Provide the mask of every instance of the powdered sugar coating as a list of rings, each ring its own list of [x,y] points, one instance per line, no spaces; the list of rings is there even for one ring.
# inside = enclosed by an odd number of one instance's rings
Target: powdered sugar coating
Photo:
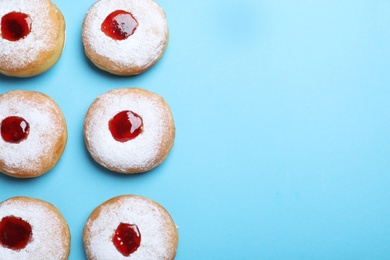
[[[16,116],[24,118],[29,124],[30,130],[27,139],[19,143],[9,143],[5,141],[0,137],[0,165],[3,172],[18,175],[35,175],[39,173],[48,166],[41,161],[57,161],[55,151],[58,140],[66,133],[66,127],[63,120],[62,113],[56,103],[50,98],[42,93],[26,91],[11,91],[0,96],[0,124],[6,118],[10,116]]]
[[[105,93],[96,99],[89,109],[85,119],[85,137],[88,148],[93,158],[105,167],[119,172],[126,173],[142,172],[153,168],[162,162],[168,154],[173,143],[174,133],[174,125],[172,115],[168,106],[160,96],[151,92],[141,89],[117,89]],[[142,133],[132,140],[125,142],[116,141],[109,130],[108,123],[118,112],[129,110],[139,115],[143,121],[143,129]]]
[[[49,51],[56,48],[56,43],[54,39],[58,39],[58,29],[53,24],[49,14],[50,0],[0,0],[0,18],[11,12],[21,12],[30,16],[32,23],[31,32],[24,38],[17,41],[9,41],[1,37],[1,29],[0,32],[0,71],[11,71],[23,69],[30,66],[37,61],[39,55],[43,52]]]
[[[67,259],[69,253],[70,241],[68,226],[63,218],[50,207],[55,207],[45,202],[40,200],[23,197],[16,197],[6,200],[0,204],[0,221],[3,217],[10,216],[14,216],[22,219],[30,224],[32,228],[32,238],[25,248],[18,250],[13,250],[0,245],[0,259],[8,260],[21,259],[30,259],[51,260],[56,259],[58,260]],[[65,233],[67,236],[63,237]]]
[[[176,253],[177,241],[177,230],[171,217],[167,211],[155,202],[143,197],[131,195],[124,195],[110,200],[97,208],[86,223],[83,236],[86,249],[89,259],[98,260],[115,259],[119,260],[123,259],[142,260],[146,259],[153,260],[164,260],[173,259]],[[121,222],[131,224],[137,225],[141,235],[141,242],[139,248],[128,257],[123,256],[114,246],[112,239],[116,229]]]
[[[166,47],[168,35],[168,27],[164,11],[157,3],[152,0],[100,0],[90,8],[85,17],[83,27],[83,42],[86,49],[87,56],[99,67],[104,67],[98,60],[94,59],[94,55],[104,60],[108,60],[113,70],[121,70],[122,67],[131,70],[137,69],[137,73],[150,67],[160,58]],[[101,25],[108,15],[117,10],[123,10],[131,13],[138,22],[138,26],[133,35],[125,40],[115,40],[103,33],[101,29]]]

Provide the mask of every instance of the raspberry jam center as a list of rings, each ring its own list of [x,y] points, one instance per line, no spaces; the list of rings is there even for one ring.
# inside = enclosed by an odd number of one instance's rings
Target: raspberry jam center
[[[31,225],[22,219],[14,216],[7,216],[2,218],[0,222],[0,245],[8,248],[14,250],[20,250],[26,247],[30,240],[32,236],[32,230]]]
[[[141,235],[137,225],[134,224],[120,223],[115,231],[112,241],[117,250],[124,256],[128,256],[137,250],[140,245],[141,239]]]
[[[121,10],[116,10],[107,16],[103,22],[101,26],[101,30],[108,36],[115,40],[124,40],[131,36],[135,31],[138,26],[138,22],[131,13]]]
[[[113,137],[117,141],[122,142],[126,142],[135,138],[142,132],[143,128],[143,121],[141,117],[137,114],[129,110],[125,110],[120,112],[113,117],[109,122],[109,129]]]
[[[27,14],[19,12],[10,12],[2,17],[1,20],[1,32],[2,38],[3,38],[10,41],[17,41],[27,36],[31,31],[31,27],[32,21],[30,17]]]
[[[0,129],[3,140],[10,143],[19,143],[24,140],[27,139],[29,132],[29,124],[24,118],[16,116],[11,116],[6,118],[1,122],[1,129]]]

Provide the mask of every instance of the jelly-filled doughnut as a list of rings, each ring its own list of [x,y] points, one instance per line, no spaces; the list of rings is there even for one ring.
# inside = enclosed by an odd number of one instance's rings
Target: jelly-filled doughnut
[[[49,0],[0,0],[0,73],[10,76],[23,77],[27,77],[40,74],[48,70],[57,62],[61,55],[63,49],[65,38],[65,22],[62,14],[58,8]]]
[[[111,199],[98,206],[90,215],[84,227],[83,234],[83,240],[87,256],[89,260],[126,259],[170,260],[175,258],[178,242],[178,232],[171,216],[163,207],[156,202],[144,197],[133,195],[122,195]]]
[[[172,114],[168,105],[161,96],[143,89],[137,88],[124,88],[120,89],[112,90],[101,95],[92,103],[85,117],[84,128],[84,136],[87,148],[94,159],[101,165],[113,171],[127,174],[145,172],[152,169],[162,163],[169,153],[174,143],[175,132],[175,128]]]
[[[66,221],[56,207],[45,201],[34,198],[26,197],[14,197],[0,203],[0,258],[6,260],[21,259],[60,260],[64,260],[68,259],[70,248],[70,233],[68,225]]]
[[[64,150],[67,139],[67,130],[64,116],[58,105],[48,96],[42,93],[22,90],[14,90],[0,95],[0,171],[6,174],[14,177],[25,178],[36,177],[42,175],[54,167],[60,158]]]
[[[165,12],[157,3],[152,0],[99,0],[89,9],[85,16],[82,28],[82,40],[87,57],[98,67],[113,74],[124,76],[136,75],[145,71],[155,64],[162,56],[168,43],[168,27]]]

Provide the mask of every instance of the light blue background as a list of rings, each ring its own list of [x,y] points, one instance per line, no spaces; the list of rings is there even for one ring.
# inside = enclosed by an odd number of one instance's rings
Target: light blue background
[[[162,60],[150,70],[136,77],[122,77],[112,76],[95,68],[84,55],[81,39],[81,21],[94,0],[75,1],[55,0],[66,19],[67,42],[61,59],[49,72],[33,78],[19,79],[0,76],[0,93],[15,89],[37,90],[50,95],[61,107],[67,120],[69,137],[66,149],[58,165],[49,173],[36,179],[20,180],[0,175],[0,201],[16,195],[26,195],[46,200],[57,206],[69,223],[72,235],[71,260],[85,259],[81,235],[83,226],[91,211],[102,202],[116,195],[131,193],[146,196],[162,204],[171,214],[179,228],[180,238],[177,259],[390,259],[390,105],[390,1],[386,0],[294,0],[241,0],[157,1],[165,9],[170,30],[170,42]],[[85,147],[83,137],[83,119],[89,106],[97,96],[109,90],[123,87],[143,87],[164,97],[172,109],[177,131],[174,147],[166,161],[152,172],[134,176],[124,176],[107,171],[93,162]]]

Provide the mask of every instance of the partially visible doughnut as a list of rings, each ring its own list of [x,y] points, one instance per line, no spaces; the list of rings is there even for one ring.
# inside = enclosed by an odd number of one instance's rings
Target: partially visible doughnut
[[[0,0],[0,73],[10,76],[23,77],[35,76],[49,70],[58,60],[61,56],[65,40],[65,22],[62,14],[58,8],[49,0]]]
[[[145,260],[170,260],[175,258],[178,242],[178,235],[177,228],[171,216],[161,205],[156,202],[144,197],[132,195],[122,195],[111,199],[98,206],[91,214],[85,224],[83,232],[83,240],[87,256],[89,260],[124,259]]]
[[[174,143],[175,129],[173,118],[169,107],[162,97],[145,89],[135,88],[124,88],[109,91],[99,96],[92,104],[86,113],[84,124],[84,135],[87,148],[93,158],[97,162],[101,165],[113,171],[127,174],[145,172],[154,168],[163,162],[168,155]],[[119,139],[123,136],[115,137],[115,127],[121,130],[116,134],[123,134],[124,140]],[[120,124],[111,129],[110,122]]]
[[[45,201],[28,197],[14,197],[0,203],[0,258],[6,260],[22,259],[59,260],[67,260],[70,252],[70,231],[66,221],[55,206]]]
[[[0,171],[8,175],[15,177],[24,178],[37,177],[47,172],[55,166],[63,153],[67,139],[67,129],[65,119],[61,110],[54,100],[42,93],[32,91],[18,90],[14,90],[0,95]]]
[[[138,74],[144,72],[156,63],[162,56],[168,44],[168,27],[164,10],[154,0],[100,0],[93,4],[86,14],[82,28],[82,40],[87,57],[98,67],[111,73],[123,76],[128,76]],[[109,16],[114,19],[111,24],[105,19]],[[109,32],[107,36],[105,30]]]

